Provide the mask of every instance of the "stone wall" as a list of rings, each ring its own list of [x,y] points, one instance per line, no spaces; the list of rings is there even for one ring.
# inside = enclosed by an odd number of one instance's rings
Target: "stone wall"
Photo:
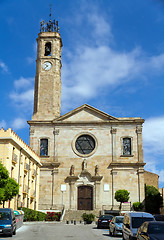
[[[159,176],[156,174],[148,171],[144,171],[144,180],[146,185],[148,185],[156,187],[158,190],[159,188]]]

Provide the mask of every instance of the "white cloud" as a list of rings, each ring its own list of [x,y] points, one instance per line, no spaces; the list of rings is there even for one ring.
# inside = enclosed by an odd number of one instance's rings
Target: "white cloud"
[[[20,77],[20,79],[14,81],[14,84],[15,88],[20,89],[21,88],[25,88],[26,89],[32,86],[33,86],[34,80],[34,78],[28,78]]]
[[[28,104],[32,104],[34,96],[34,92],[33,89],[29,89],[29,90],[23,92],[17,93],[19,92],[14,92],[10,94],[10,98],[16,103],[21,105],[22,107],[28,105]]]
[[[2,128],[6,129],[7,125],[5,120],[1,120],[0,123],[0,130]]]
[[[0,59],[0,67],[4,73],[5,72],[8,73],[8,68],[6,64],[2,61]]]
[[[143,132],[144,142],[144,146],[147,148],[149,148],[148,151],[155,152],[156,152],[159,154],[164,154],[164,116],[160,117],[152,118],[146,120],[144,125]]]
[[[144,160],[146,163],[145,169],[152,172],[157,173],[160,177],[159,176],[159,181],[160,183],[164,183],[164,165],[163,161],[164,149],[164,116],[160,116],[162,117],[151,118],[146,120],[144,125],[143,132],[143,136],[144,156]]]
[[[20,79],[14,81],[14,85],[15,89],[9,95],[10,98],[14,104],[16,104],[17,107],[19,107],[19,110],[27,111],[32,110],[32,106],[34,97],[34,91],[33,87],[34,83],[34,78],[28,78],[20,77]]]
[[[11,125],[13,127],[11,128],[17,130],[20,129],[28,127],[27,126],[27,120],[23,118],[17,118],[15,119],[14,119]]]

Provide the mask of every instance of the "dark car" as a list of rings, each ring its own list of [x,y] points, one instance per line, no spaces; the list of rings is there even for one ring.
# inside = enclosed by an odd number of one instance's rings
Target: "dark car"
[[[164,222],[156,221],[152,221],[150,222],[146,222],[141,225],[138,229],[137,234],[137,240],[164,240]]]
[[[115,235],[119,234],[122,234],[122,228],[124,216],[115,216],[115,218],[114,216],[109,224],[109,235],[117,236]]]
[[[155,215],[154,217],[156,221],[164,221],[164,215]]]
[[[109,224],[113,217],[112,215],[101,215],[98,220],[97,224],[97,228],[109,228]]]
[[[11,236],[16,234],[16,220],[15,215],[13,209],[9,208],[0,208],[0,233],[3,234],[9,235]]]

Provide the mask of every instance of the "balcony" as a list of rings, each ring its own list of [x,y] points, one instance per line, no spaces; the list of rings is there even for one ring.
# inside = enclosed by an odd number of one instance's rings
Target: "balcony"
[[[34,199],[36,196],[36,191],[35,190],[31,190],[30,198]]]
[[[35,169],[33,169],[32,172],[32,177],[35,178],[37,174]]]
[[[24,167],[24,171],[27,172],[29,171],[29,164],[25,163]]]
[[[28,192],[28,186],[27,185],[23,185],[23,194],[26,194],[27,196]]]
[[[18,161],[18,157],[14,152],[12,159],[12,163],[16,164]]]

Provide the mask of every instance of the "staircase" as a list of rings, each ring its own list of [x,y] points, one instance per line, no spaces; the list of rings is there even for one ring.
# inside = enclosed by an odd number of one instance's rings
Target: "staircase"
[[[93,210],[89,211],[85,210],[66,210],[65,213],[63,220],[63,222],[70,221],[74,221],[78,222],[83,221],[82,217],[81,217],[83,213],[87,213],[87,214],[91,213],[95,215],[95,221],[98,216],[99,218],[99,212],[101,211],[97,210]]]

